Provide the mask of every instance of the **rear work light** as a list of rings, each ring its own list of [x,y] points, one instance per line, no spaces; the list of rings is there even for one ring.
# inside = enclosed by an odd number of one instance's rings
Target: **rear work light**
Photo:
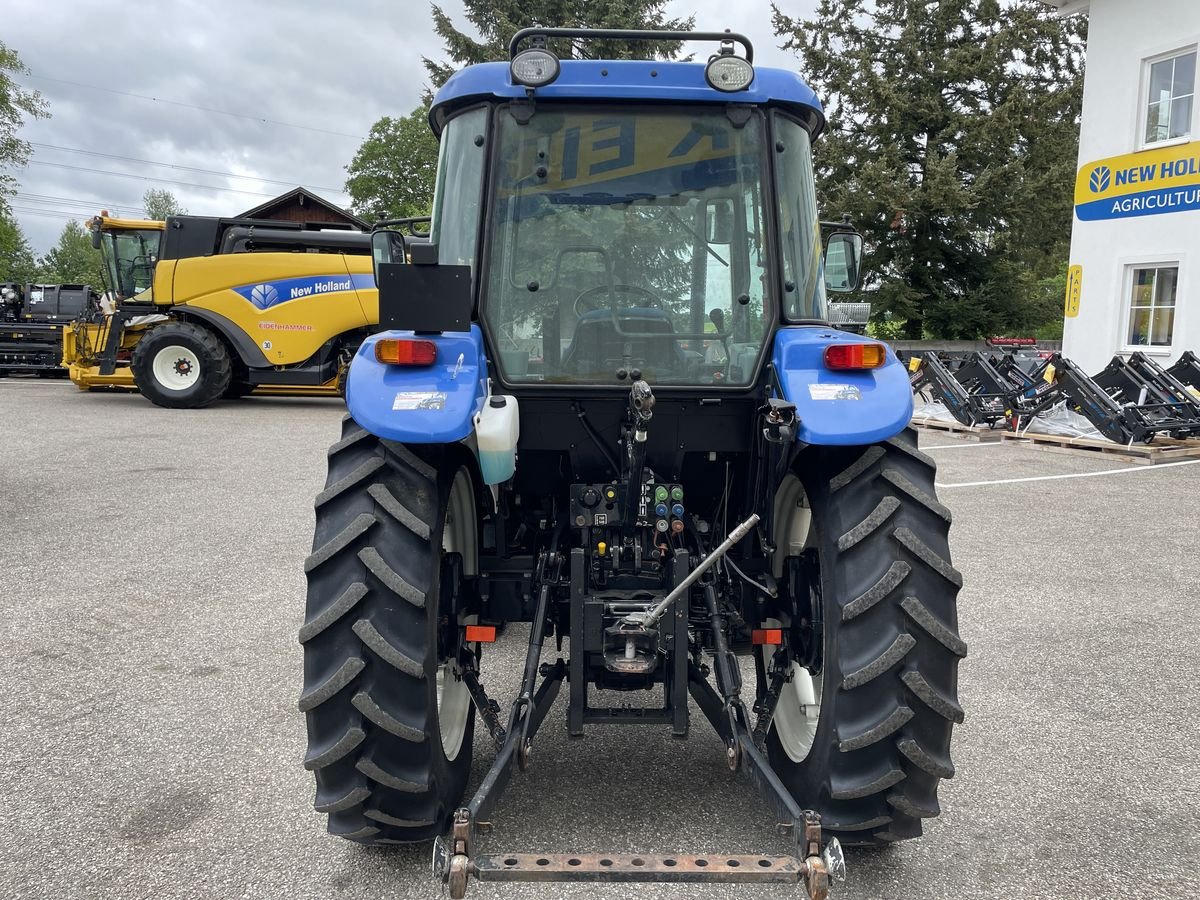
[[[849,344],[831,344],[825,349],[824,358],[826,368],[833,370],[871,369],[881,367],[886,361],[885,345],[878,343]]]
[[[375,343],[375,356],[378,361],[389,365],[406,366],[428,366],[434,364],[437,354],[437,348],[434,342],[426,340],[398,339],[381,339]]]

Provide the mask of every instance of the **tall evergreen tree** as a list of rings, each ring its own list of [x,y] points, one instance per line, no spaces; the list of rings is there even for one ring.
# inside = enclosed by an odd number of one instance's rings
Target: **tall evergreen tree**
[[[804,59],[803,73],[824,100],[830,125],[816,152],[819,196],[826,214],[848,214],[867,239],[867,268],[877,313],[905,320],[904,337],[970,337],[1011,329],[1030,330],[1058,313],[1046,303],[1044,283],[1065,266],[1069,241],[1086,23],[1084,18],[1057,19],[1035,0],[942,0],[933,4],[911,0],[821,0],[813,20],[798,22],[774,7],[775,32]]]
[[[476,40],[456,27],[448,15],[436,4],[432,6],[435,29],[446,45],[446,52],[453,64],[423,59],[435,88],[439,87],[459,67],[482,62],[508,59],[509,42],[519,29],[532,26],[584,28],[690,30],[694,25],[694,17],[668,19],[664,12],[665,0],[464,0],[465,14],[483,40]],[[647,57],[673,58],[679,53],[680,43],[670,41],[639,42],[615,41],[554,41],[550,48],[561,58],[600,58],[611,59]]]

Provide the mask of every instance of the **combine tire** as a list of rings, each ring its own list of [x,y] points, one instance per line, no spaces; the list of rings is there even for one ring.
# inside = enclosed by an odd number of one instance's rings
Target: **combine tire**
[[[328,814],[328,831],[363,844],[429,840],[446,831],[465,790],[471,762],[474,719],[469,693],[446,660],[451,654],[438,637],[444,551],[461,553],[465,574],[477,572],[478,530],[473,483],[468,470],[457,462],[429,463],[402,445],[377,439],[345,416],[342,439],[330,449],[327,488],[317,497],[314,551],[305,564],[308,581],[307,616],[299,636],[304,652],[304,688],[298,705],[307,718],[308,751],[303,763],[316,778],[315,809]]]
[[[935,499],[934,462],[916,449],[915,433],[910,429],[882,444],[851,448],[813,448],[801,455],[796,478],[785,479],[777,501],[776,544],[816,548],[820,569],[820,603],[824,621],[823,665],[816,676],[795,665],[791,682],[785,684],[767,741],[771,763],[800,803],[821,813],[825,831],[850,845],[871,845],[920,836],[923,819],[938,815],[937,786],[955,773],[949,754],[952,726],[964,720],[957,698],[957,668],[967,649],[957,631],[956,599],[962,577],[951,565],[947,539],[951,513]]]
[[[132,354],[131,365],[136,385],[144,396],[157,406],[189,409],[207,406],[224,395],[231,382],[232,364],[228,351],[220,339],[207,329],[187,322],[174,321],[151,327],[136,345]]]

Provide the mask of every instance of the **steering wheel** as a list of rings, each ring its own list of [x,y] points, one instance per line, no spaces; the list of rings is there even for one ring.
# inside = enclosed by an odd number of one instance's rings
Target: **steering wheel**
[[[610,290],[615,294],[634,294],[644,298],[649,301],[648,305],[657,308],[663,308],[662,300],[649,290],[638,286],[625,284],[615,284],[610,287],[606,285],[601,285],[584,291],[578,295],[572,306],[576,317],[581,317],[586,312],[605,307],[594,304],[593,297],[602,293],[607,295]]]

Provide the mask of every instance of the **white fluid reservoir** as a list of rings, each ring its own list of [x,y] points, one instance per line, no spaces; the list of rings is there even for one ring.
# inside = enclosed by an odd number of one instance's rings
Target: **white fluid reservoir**
[[[511,478],[515,471],[517,446],[519,435],[519,412],[517,398],[506,395],[493,395],[488,397],[481,412],[477,415],[475,424],[482,478],[485,483],[491,485],[501,483]]]

